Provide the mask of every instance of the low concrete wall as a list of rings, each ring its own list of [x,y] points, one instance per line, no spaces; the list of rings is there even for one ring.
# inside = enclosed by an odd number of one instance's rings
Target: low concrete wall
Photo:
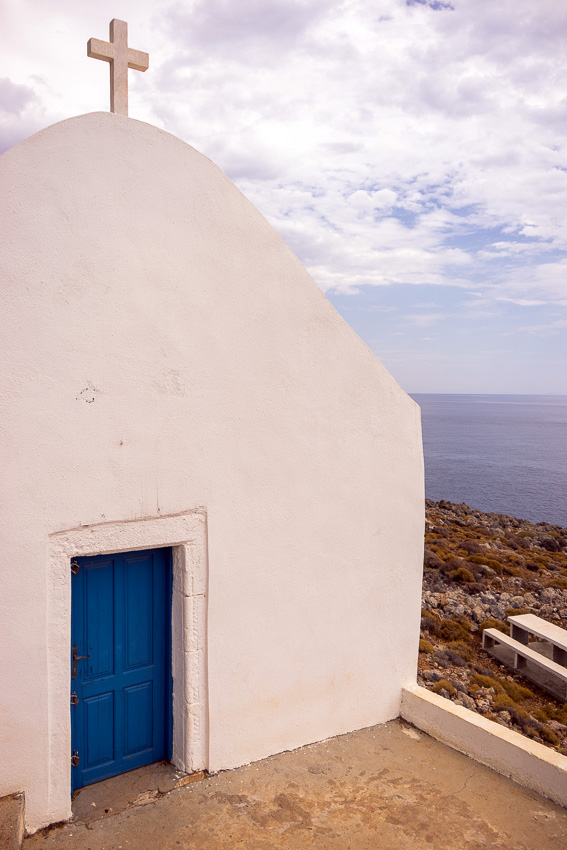
[[[502,774],[509,777],[519,784],[536,791],[560,805],[567,807],[567,758],[548,748],[450,701],[422,687],[416,685],[403,689],[400,713],[401,717],[438,740]]]

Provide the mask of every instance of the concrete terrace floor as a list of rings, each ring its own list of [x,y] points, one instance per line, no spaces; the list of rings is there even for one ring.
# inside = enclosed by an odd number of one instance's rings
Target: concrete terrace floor
[[[172,767],[164,765],[147,768],[82,790],[74,803],[75,821],[26,838],[23,849],[125,850],[132,848],[159,850],[226,850],[237,847],[252,850],[315,848],[322,850],[504,850],[562,850],[567,847],[567,810],[516,784],[398,720],[285,753],[172,790]]]

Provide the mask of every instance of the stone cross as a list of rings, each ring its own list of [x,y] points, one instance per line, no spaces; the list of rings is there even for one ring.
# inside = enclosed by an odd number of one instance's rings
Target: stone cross
[[[127,42],[127,23],[114,18],[110,23],[109,28],[110,43],[93,38],[89,39],[87,46],[87,56],[106,61],[110,63],[110,111],[124,116],[128,116],[128,68],[143,71],[147,70],[149,66],[149,57],[146,53],[129,48]]]

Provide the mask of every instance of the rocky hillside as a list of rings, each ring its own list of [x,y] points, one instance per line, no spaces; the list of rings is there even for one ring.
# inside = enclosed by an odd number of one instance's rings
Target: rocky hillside
[[[420,684],[496,722],[518,731],[567,755],[567,703],[555,699],[519,674],[502,665],[481,649],[482,628],[499,628],[507,633],[506,616],[530,612],[567,629],[567,529],[546,523],[533,523],[505,515],[481,512],[465,505],[426,500],[426,523],[421,634],[418,679]]]

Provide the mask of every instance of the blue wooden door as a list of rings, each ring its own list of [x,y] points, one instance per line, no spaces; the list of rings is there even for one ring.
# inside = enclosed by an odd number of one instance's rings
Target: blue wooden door
[[[169,757],[171,680],[170,669],[171,549],[155,549],[75,559],[72,574],[71,732],[72,736],[72,790],[153,762]]]

